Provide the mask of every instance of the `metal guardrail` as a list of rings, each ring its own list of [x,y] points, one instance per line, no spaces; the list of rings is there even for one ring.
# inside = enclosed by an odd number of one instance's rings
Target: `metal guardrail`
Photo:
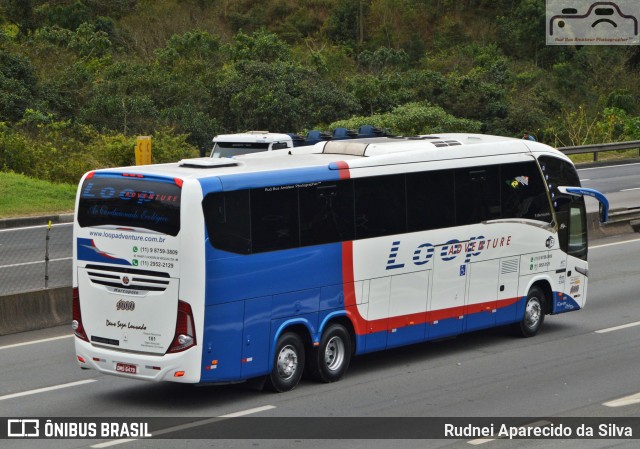
[[[640,221],[640,207],[632,207],[634,208],[620,209],[610,211],[608,218],[607,224],[614,224],[626,222],[632,223],[631,222]]]
[[[598,144],[593,144],[577,146],[561,147],[557,149],[567,155],[593,153],[593,160],[598,162],[598,156],[599,152],[638,149],[639,155],[640,158],[640,141],[628,141],[626,142],[622,142]]]

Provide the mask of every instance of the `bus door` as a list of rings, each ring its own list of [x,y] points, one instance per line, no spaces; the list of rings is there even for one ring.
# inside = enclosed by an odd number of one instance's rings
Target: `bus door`
[[[563,295],[557,297],[554,306],[554,313],[574,310],[583,307],[587,286],[587,237],[586,214],[584,198],[580,197],[559,198],[554,202],[556,210],[556,218],[558,222],[558,235],[561,251],[566,254],[566,264],[555,271],[560,274],[558,279]]]
[[[469,265],[462,257],[457,257],[462,251],[462,244],[456,243],[454,244],[447,244],[435,247],[433,280],[430,305],[428,313],[428,325],[427,334],[429,339],[438,338],[461,333],[463,328],[465,309],[465,297]]]

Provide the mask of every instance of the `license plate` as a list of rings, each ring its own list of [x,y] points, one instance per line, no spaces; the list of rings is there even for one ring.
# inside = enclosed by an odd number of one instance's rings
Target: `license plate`
[[[137,367],[136,365],[121,363],[116,363],[116,371],[119,372],[130,374],[137,374]]]

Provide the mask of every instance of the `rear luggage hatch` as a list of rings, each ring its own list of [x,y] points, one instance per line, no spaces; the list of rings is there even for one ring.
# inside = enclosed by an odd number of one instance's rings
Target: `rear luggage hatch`
[[[170,277],[169,273],[123,267],[90,264],[78,269],[78,284],[84,328],[92,345],[130,352],[157,354],[164,354],[174,338],[178,304],[179,279]]]

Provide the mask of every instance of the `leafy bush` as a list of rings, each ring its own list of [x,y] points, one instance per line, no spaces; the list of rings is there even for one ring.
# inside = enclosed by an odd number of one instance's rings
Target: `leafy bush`
[[[350,119],[335,122],[330,125],[331,130],[342,126],[349,129],[356,129],[364,125],[370,125],[387,130],[392,133],[403,135],[416,135],[449,132],[479,132],[481,128],[481,123],[473,120],[456,118],[444,111],[441,107],[423,103],[409,103],[398,107],[387,113],[374,115],[367,117],[354,117]]]

